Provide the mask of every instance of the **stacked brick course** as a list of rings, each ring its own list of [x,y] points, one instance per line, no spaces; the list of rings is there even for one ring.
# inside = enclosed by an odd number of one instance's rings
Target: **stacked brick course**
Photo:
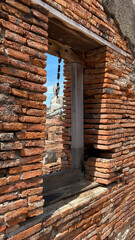
[[[25,221],[27,217],[31,217],[39,215],[43,213],[43,206],[44,202],[42,194],[43,187],[41,186],[42,182],[42,161],[44,150],[46,105],[42,102],[47,98],[42,94],[46,92],[46,88],[44,85],[46,81],[46,72],[44,69],[46,65],[45,61],[46,57],[44,53],[47,49],[47,27],[48,17],[36,9],[36,5],[30,5],[30,1],[9,1],[8,0],[0,2],[0,40],[1,44],[0,49],[0,111],[0,141],[0,174],[1,178],[0,185],[0,233],[9,232],[19,228],[18,223]],[[0,238],[3,239],[2,234]]]
[[[101,48],[99,51],[95,50],[87,54],[86,58],[87,64],[87,68],[84,74],[84,83],[85,87],[84,91],[85,105],[85,142],[87,146],[86,148],[91,156],[86,164],[87,174],[91,176],[99,182],[104,184],[108,184],[120,178],[128,179],[124,175],[127,170],[132,180],[133,169],[134,149],[134,136],[133,132],[134,126],[134,78],[127,77],[133,69],[132,61],[132,57],[128,57],[126,58],[108,48],[107,49]]]
[[[44,103],[46,97],[43,93],[47,90],[45,86],[46,78],[45,64],[46,58],[45,53],[48,48],[47,43],[48,32],[47,28],[48,22],[47,12],[30,0],[2,0],[0,4],[0,101],[0,178],[0,239],[18,240],[23,239],[33,240],[38,239],[93,239],[126,239],[130,240],[135,238],[135,198],[134,189],[135,185],[134,136],[134,85],[132,78],[134,73],[132,53],[128,47],[128,43],[120,33],[113,19],[105,13],[101,0],[53,0],[43,0],[47,3],[93,32],[126,51],[127,58],[108,48],[103,47],[86,54],[86,66],[84,70],[84,108],[85,116],[84,120],[85,136],[86,177],[97,181],[101,186],[73,198],[68,199],[63,208],[60,201],[56,206],[43,209],[42,163],[45,150],[44,145],[45,135],[46,107]],[[65,128],[63,134],[65,159],[63,157],[63,166],[68,168],[72,166],[71,149],[71,78],[70,63],[65,61],[65,108]],[[46,211],[49,216],[45,219]],[[102,184],[106,184],[104,188]]]
[[[65,168],[71,168],[72,164],[72,154],[71,143],[72,139],[71,138],[71,63],[65,60],[64,63],[64,86],[63,95],[64,93],[63,102],[63,126],[64,126],[62,135],[63,141],[63,151],[64,155],[62,159],[62,167]]]

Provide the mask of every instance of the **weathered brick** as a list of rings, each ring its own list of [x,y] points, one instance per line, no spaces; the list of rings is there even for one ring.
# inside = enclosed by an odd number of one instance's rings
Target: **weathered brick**
[[[42,154],[44,150],[43,148],[29,148],[27,149],[28,148],[21,150],[21,156],[30,156],[35,155]]]
[[[42,93],[46,92],[46,87],[41,85],[42,84],[38,84],[26,81],[20,80],[20,84],[22,89],[24,89],[37,92],[42,92]]]
[[[1,181],[0,182],[0,186],[2,186],[6,185],[7,181],[5,177],[0,179]]]
[[[18,133],[17,136],[19,139],[32,139],[45,138],[45,133],[43,132],[44,133],[36,132],[26,132],[22,133]]]
[[[31,203],[42,200],[43,196],[41,195],[42,196],[36,195],[32,196],[30,196],[29,199],[29,203]]]
[[[36,33],[45,37],[48,37],[48,33],[42,29],[36,26],[32,25],[31,27],[31,31]],[[46,30],[47,30],[47,29],[46,28]]]
[[[33,109],[29,109],[27,112],[28,115],[38,116],[43,117],[41,116],[46,116],[46,111],[42,110]]]
[[[3,126],[3,130],[10,131],[19,131],[23,129],[24,129],[24,125],[21,123],[3,123],[2,128]]]
[[[0,144],[0,149],[3,150],[13,150],[18,149],[18,150],[23,148],[22,143],[18,141],[17,142],[13,142],[3,143]]]
[[[32,12],[34,16],[43,21],[44,22],[48,23],[48,17],[40,12],[34,9],[31,9]]]
[[[31,100],[42,101],[40,102],[46,101],[47,96],[42,94],[36,93],[29,93],[29,99]]]
[[[17,160],[8,160],[0,161],[0,167],[1,169],[6,168],[12,167],[20,165],[20,159],[15,159]]]
[[[27,42],[26,38],[23,37],[19,35],[8,30],[6,30],[5,33],[5,37],[6,39],[14,41],[18,43],[25,44],[26,44],[26,40]]]
[[[26,172],[22,174],[22,178],[23,180],[33,178],[35,177],[42,176],[43,172],[42,170],[34,170],[36,171],[32,171]]]
[[[15,176],[10,176],[9,175],[8,180],[9,184],[11,182],[16,182],[20,180],[20,175],[13,175]]]
[[[23,157],[21,160],[22,164],[26,164],[38,162],[42,161],[42,156],[40,155],[35,155],[37,156]]]
[[[43,208],[39,208],[32,211],[29,211],[28,214],[29,217],[39,216],[39,215],[43,214]]]
[[[27,98],[28,96],[28,95],[27,91],[23,91],[18,89],[12,88],[11,92],[13,93],[11,94],[19,97]]]
[[[13,151],[9,151],[7,152],[0,152],[0,160],[14,159],[14,155],[15,156]]]
[[[0,75],[0,83],[4,83],[2,82],[10,84],[11,86],[18,87],[20,86],[20,82],[18,78],[13,78],[8,76],[2,75]]]
[[[0,233],[4,232],[4,231],[6,228],[6,226],[4,225],[0,225]]]
[[[14,174],[22,172],[27,172],[31,170],[37,169],[41,169],[42,167],[42,163],[36,163],[33,165],[29,165],[17,167],[9,169],[9,174]]]
[[[42,118],[38,117],[30,116],[23,116],[19,118],[20,123],[21,122],[34,123],[41,123],[42,122]]]
[[[48,49],[47,45],[44,45],[40,43],[34,42],[36,41],[27,40],[27,45],[32,48],[36,49],[44,53],[47,52]]]
[[[1,194],[9,193],[15,191],[15,186],[11,185],[5,185],[7,186],[0,187],[0,190]]]
[[[22,190],[21,197],[31,196],[35,194],[41,194],[43,190],[43,187],[37,187],[39,188],[34,188],[23,191]]]
[[[26,207],[22,207],[21,209],[21,207],[17,210],[16,210],[9,212],[5,214],[5,219],[6,221],[10,221],[17,217],[20,217],[18,216],[23,215],[27,213],[28,212],[28,208]],[[13,223],[12,225],[14,225]]]
[[[13,139],[14,135],[14,133],[0,133],[0,140],[3,141],[9,141]]]
[[[43,207],[44,203],[44,202],[43,198],[41,201],[37,201],[33,203],[29,204],[28,208],[30,212],[32,210],[33,210],[37,208]]]
[[[45,109],[46,109],[46,105],[42,103],[37,101],[33,101],[27,100],[27,101],[23,99],[18,99],[16,100],[17,104],[21,104],[19,105],[30,108],[35,108],[33,109],[37,108],[35,109],[42,109],[40,110]]]
[[[27,14],[31,13],[30,12],[30,10],[27,6],[17,2],[18,1],[10,0],[6,0],[7,3],[16,8]]]
[[[18,33],[19,35],[23,35],[24,33],[24,32],[23,28],[20,27],[9,22],[10,21],[6,21],[2,19],[0,21],[0,25],[1,25],[5,28],[11,31]]]
[[[16,183],[15,187],[20,190],[22,189],[26,189],[31,187],[35,187],[42,184],[43,183],[43,179],[39,178],[35,178],[35,179],[28,180],[20,182],[21,183]]]
[[[46,78],[41,76],[30,73],[27,74],[27,79],[30,81],[38,83],[45,84],[46,82]],[[46,89],[47,91],[47,88]]]
[[[5,205],[0,205],[0,210],[1,214],[11,211],[15,209],[19,209],[19,208],[27,206],[27,200],[17,200],[19,201],[14,201],[9,203],[5,203]]]
[[[17,240],[24,239],[30,236],[31,236],[31,232],[33,234],[39,232],[41,229],[41,223],[40,223],[36,225],[35,225],[28,229],[22,232],[21,232],[14,236],[9,238],[9,240]]]
[[[1,67],[1,71],[0,69],[1,73],[2,73],[17,77],[24,78],[26,78],[27,74],[27,72],[17,69],[5,67]]]
[[[10,48],[7,48],[7,54],[12,57],[22,60],[26,62],[29,62],[29,55],[21,52],[19,51],[14,50]]]

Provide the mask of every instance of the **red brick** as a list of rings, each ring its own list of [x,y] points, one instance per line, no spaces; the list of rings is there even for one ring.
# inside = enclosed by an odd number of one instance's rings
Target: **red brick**
[[[1,25],[5,28],[11,31],[18,33],[19,35],[23,35],[24,33],[24,32],[23,28],[20,27],[9,22],[10,21],[6,21],[2,19],[0,21],[0,25]]]
[[[19,77],[22,78],[26,78],[27,74],[26,72],[18,69],[11,68],[5,67],[1,67],[1,73],[7,74],[13,76]]]
[[[21,215],[20,215],[6,222],[8,228],[10,228],[17,225],[19,223],[26,221],[27,214],[23,214]]]
[[[7,3],[16,8],[19,10],[20,10],[25,13],[28,14],[30,13],[30,10],[27,6],[17,2],[18,1],[10,0],[6,0]]]
[[[18,141],[17,142],[13,142],[3,143],[0,144],[0,149],[3,150],[14,150],[18,149],[18,150],[23,148],[22,143]]]
[[[42,156],[40,155],[37,156],[36,154],[36,156],[24,157],[21,159],[22,164],[26,164],[38,162],[42,161]]]
[[[27,149],[28,148],[21,150],[21,156],[28,156],[42,154],[44,150],[43,148],[31,148]]]
[[[30,81],[38,83],[45,84],[46,82],[46,78],[41,76],[30,73],[27,73],[27,79]],[[47,92],[47,87],[46,90]]]
[[[3,130],[10,131],[19,131],[24,129],[24,125],[21,123],[3,123]]]
[[[15,185],[17,189],[21,190],[22,189],[27,189],[28,188],[37,186],[42,184],[43,183],[43,179],[39,178],[35,178],[35,179],[28,180],[20,182],[21,183],[16,183],[16,185]]]
[[[38,72],[40,68],[32,65],[28,63],[21,61],[17,59],[11,58],[9,56],[9,65],[10,65],[15,68],[19,68],[24,70],[26,71],[18,70],[18,71],[22,73],[24,78],[26,78],[27,74],[26,70],[27,71],[35,73],[39,73]]]
[[[28,207],[29,211],[33,210],[37,208],[43,207],[44,203],[44,202],[43,198],[41,201],[37,201],[28,205],[30,206]]]
[[[11,92],[13,93],[11,94],[19,97],[27,98],[28,96],[28,95],[27,91],[23,91],[18,89],[12,88]]]
[[[5,47],[6,47],[14,49],[20,51],[21,49],[21,44],[10,41],[6,40],[5,38],[3,41],[4,48]]]
[[[43,214],[43,208],[38,208],[40,209],[36,209],[32,211],[29,211],[28,214],[29,217],[39,216],[39,215]]]
[[[20,180],[20,175],[13,175],[15,176],[10,176],[9,175],[8,180],[9,184],[11,182],[16,182]]]
[[[4,232],[4,231],[6,228],[6,226],[4,225],[0,225],[0,233]]]
[[[41,194],[43,190],[43,187],[37,187],[39,188],[34,188],[26,190],[21,193],[21,197],[31,196],[35,194]]]
[[[41,223],[38,224],[33,226],[34,227],[29,228],[26,230],[17,234],[17,235],[10,237],[9,240],[18,240],[23,239],[21,240],[28,238],[30,236],[32,236],[30,235],[38,232],[41,230]]]
[[[46,101],[47,96],[42,94],[36,93],[38,94],[34,93],[29,93],[29,99],[31,100],[42,101],[40,102]]]
[[[20,104],[21,106],[31,108],[45,110],[46,109],[46,105],[40,102],[27,100],[27,101],[23,99],[18,99],[16,100],[17,104]]]
[[[6,222],[9,221],[13,220],[15,218],[21,216],[19,215],[23,215],[27,213],[28,212],[28,208],[27,207],[23,207],[21,208],[20,208],[17,210],[12,211],[5,214],[5,218]]]
[[[38,84],[26,81],[20,80],[20,84],[22,89],[24,89],[37,92],[42,92],[42,93],[46,92],[46,87],[41,85],[42,84]]]
[[[5,37],[6,39],[14,41],[18,43],[25,44],[26,44],[26,38],[23,37],[19,35],[8,30],[6,30],[5,33]]]
[[[0,75],[0,83],[4,83],[2,82],[10,84],[11,86],[18,87],[20,86],[20,82],[18,78],[15,78],[3,75]]]
[[[31,64],[39,67],[44,68],[46,67],[46,62],[40,59],[35,59],[37,58],[31,60]]]
[[[3,194],[7,193],[12,192],[15,190],[15,186],[11,185],[6,186],[0,187],[0,193]]]
[[[7,122],[17,122],[18,120],[18,116],[14,114],[14,115],[5,114],[5,115],[0,116],[0,121]],[[2,123],[0,126],[1,128]]]
[[[9,169],[9,174],[14,174],[23,172],[27,172],[31,170],[37,169],[41,169],[42,167],[42,163],[36,163],[32,165],[28,164],[30,165],[28,165],[17,167]]]
[[[9,141],[13,140],[14,134],[15,133],[0,133],[0,140],[3,141]]]
[[[42,200],[43,196],[41,195],[42,196],[36,195],[29,197],[29,202],[31,203]]]
[[[29,56],[36,57],[37,59],[37,57],[41,59],[46,60],[47,58],[45,54],[40,52],[36,52],[38,51],[36,50],[26,46],[22,46],[21,49],[22,52],[29,54]]]
[[[3,84],[0,84],[0,93],[4,92],[5,93],[9,93],[7,94],[11,93],[11,88],[10,87]]]
[[[28,140],[30,141],[25,141],[24,146],[27,147],[34,147],[32,146],[39,147],[43,147],[45,144],[45,140]]]
[[[21,18],[21,14],[20,11],[16,10],[18,9],[13,8],[8,5],[4,3],[2,3],[1,6],[2,10],[5,10],[3,11],[11,14],[11,15],[15,15],[16,17]]]
[[[41,123],[42,122],[42,118],[41,117],[27,116],[21,116],[19,119],[20,122],[35,123]]]
[[[20,159],[15,159],[17,160],[8,160],[0,161],[0,167],[1,169],[6,168],[17,166],[20,164]]]
[[[47,38],[48,36],[48,35],[47,31],[45,31],[42,29],[36,26],[32,25],[31,27],[31,31],[43,36]],[[47,26],[47,25],[46,24],[46,26]],[[47,29],[46,28],[46,30],[47,30]]]
[[[27,200],[21,200],[23,199],[17,201],[13,201],[9,203],[5,203],[4,205],[0,206],[0,210],[1,214],[11,211],[15,209],[19,209],[19,208],[27,206]]]
[[[32,12],[34,16],[43,21],[44,22],[48,23],[48,17],[40,12],[34,9],[31,9]]]
[[[3,64],[7,64],[8,66],[9,62],[9,58],[6,56],[0,55],[0,63]]]
[[[27,112],[28,115],[39,116],[46,116],[46,112],[43,110],[31,109],[30,108]]]
[[[25,132],[21,133],[18,133],[17,136],[19,139],[32,139],[45,138],[46,134],[43,132],[44,133],[36,132]]]
[[[10,56],[24,61],[29,62],[29,55],[21,52],[19,51],[14,50],[10,48],[7,48],[7,54]]]
[[[45,45],[35,42],[36,41],[27,40],[27,45],[32,48],[36,49],[44,53],[47,52],[48,48],[47,45]]]
[[[33,171],[30,171],[22,174],[22,178],[23,180],[32,178],[40,176],[42,176],[43,172],[42,170],[37,170]]]
[[[0,203],[4,203],[4,202],[13,200],[18,198],[18,194],[14,192],[14,193],[9,194],[5,194],[1,196],[0,197]]]

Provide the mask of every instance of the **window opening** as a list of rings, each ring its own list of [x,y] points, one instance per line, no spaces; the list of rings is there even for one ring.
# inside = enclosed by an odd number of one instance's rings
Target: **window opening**
[[[46,66],[47,74],[47,81],[46,85],[48,90],[47,91],[47,98],[46,103],[47,107],[46,114],[46,133],[45,154],[43,162],[44,165],[43,170],[45,175],[52,173],[58,172],[63,169],[62,168],[63,146],[63,141],[62,137],[63,131],[63,89],[64,85],[63,84],[64,80],[63,71],[64,61],[60,59],[59,58],[49,54],[47,54],[47,68]]]

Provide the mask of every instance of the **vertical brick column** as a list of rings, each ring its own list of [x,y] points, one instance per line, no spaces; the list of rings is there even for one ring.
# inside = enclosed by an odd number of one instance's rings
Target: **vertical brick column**
[[[63,127],[64,125],[63,132],[63,155],[64,155],[62,159],[62,168],[71,168],[72,166],[72,157],[71,140],[72,142],[71,135],[71,63],[66,60],[64,60],[64,78],[65,76],[64,84],[64,88],[63,109]]]
[[[46,72],[44,69],[46,65],[46,57],[45,53],[48,45],[47,38],[48,20],[47,13],[44,13],[40,7],[40,11],[37,6],[29,0],[14,1],[7,0],[0,2],[0,90],[0,235],[6,231],[11,232],[19,227],[18,223],[25,221],[27,217],[31,217],[39,215],[43,213],[43,206],[44,202],[42,194],[42,160],[44,151],[45,131],[46,105],[44,105],[46,88],[44,85],[46,81]]]
[[[133,71],[134,74],[133,63],[132,65],[133,58],[129,54],[127,58],[109,48],[104,48],[97,49],[87,54],[86,58],[87,64],[84,75],[84,96],[85,120],[84,118],[85,126],[85,154],[88,158],[86,165],[86,177],[92,179],[100,183],[109,184],[119,179],[122,181],[126,180],[127,170],[133,177],[133,161],[134,151],[133,147],[134,141],[134,135],[133,131],[134,123],[134,112],[133,108],[134,104],[134,85],[132,77],[129,72]]]

